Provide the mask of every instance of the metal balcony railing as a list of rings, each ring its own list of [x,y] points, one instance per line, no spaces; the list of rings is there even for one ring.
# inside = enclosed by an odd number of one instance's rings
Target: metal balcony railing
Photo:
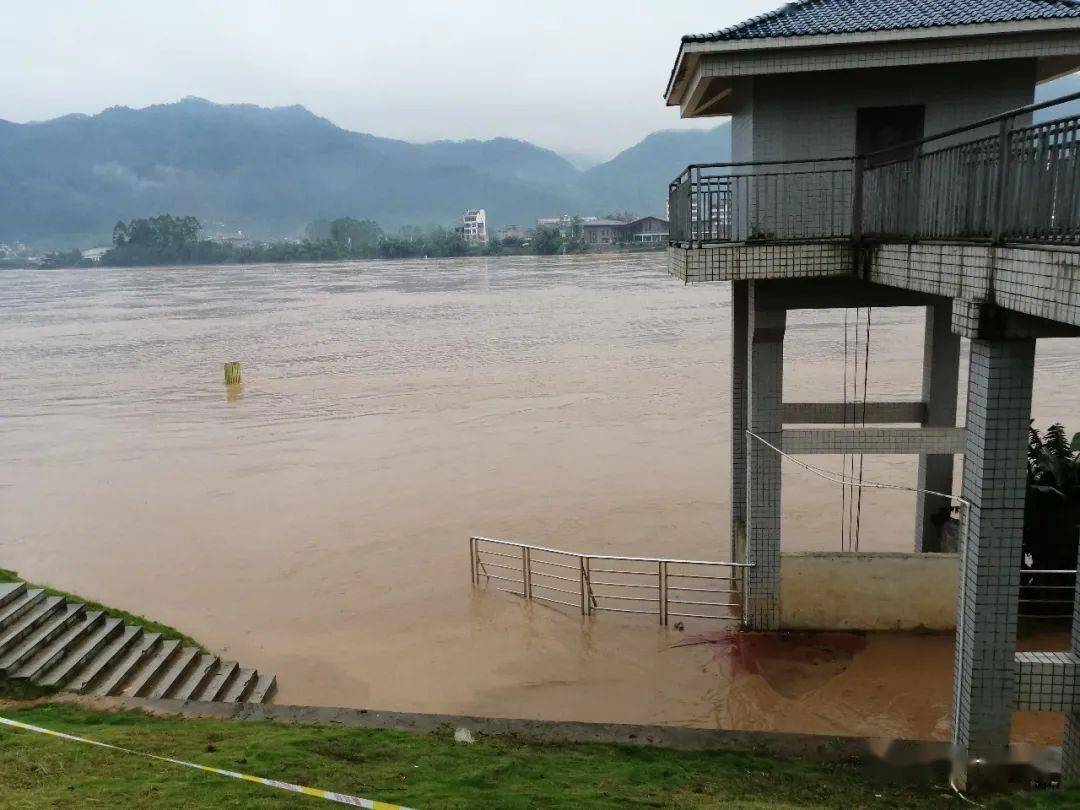
[[[1072,620],[1073,614],[1077,574],[1075,569],[1063,569],[1057,570],[1025,568],[1021,570],[1018,617],[1024,619],[1032,619],[1059,621]]]
[[[851,232],[853,172],[850,159],[758,163],[698,164],[689,166],[669,187],[670,242],[736,242],[833,239],[848,237]]]
[[[669,185],[670,244],[687,246],[728,243],[844,240],[946,240],[1080,245],[1080,115],[1071,115],[1040,123],[1031,123],[1032,114],[1080,99],[1080,92],[1049,101],[1031,105],[890,149],[888,154],[905,153],[911,156],[888,161],[886,153],[800,161],[692,164]]]

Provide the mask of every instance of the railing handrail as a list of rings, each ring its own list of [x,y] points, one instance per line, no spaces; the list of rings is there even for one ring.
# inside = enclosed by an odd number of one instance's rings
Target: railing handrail
[[[690,170],[701,169],[772,165],[788,165],[829,162],[851,162],[862,159],[869,159],[883,154],[887,154],[983,128],[989,125],[1080,99],[1080,91],[1052,99],[1016,108],[957,127],[917,139],[904,142],[875,151],[832,157],[815,157],[795,159],[701,163],[689,163],[673,182],[675,182]],[[1042,122],[1038,125],[1058,123],[1076,116],[1066,116],[1056,121]],[[995,137],[996,133],[985,137]]]
[[[494,588],[527,598],[578,608],[585,617],[598,612],[610,612],[656,616],[662,626],[667,626],[671,617],[742,622],[746,616],[751,564],[653,557],[588,554],[474,535],[469,538],[470,576],[474,585],[495,581]],[[575,559],[577,563],[572,564],[534,557],[535,553]],[[727,573],[702,573],[701,566],[731,568]],[[688,584],[671,586],[670,580],[679,581],[695,579],[694,588]],[[717,585],[697,587],[699,580],[715,581]],[[688,571],[671,569],[680,565],[699,567]],[[612,567],[594,567],[594,563],[616,562]],[[492,546],[504,549],[516,549],[518,553],[493,550]],[[651,570],[634,570],[634,564],[646,566]],[[561,573],[553,573],[544,567],[557,567]],[[714,597],[719,601],[701,601],[705,596]],[[693,599],[682,598],[685,592],[692,592]],[[509,560],[492,563],[491,557]],[[578,574],[562,573],[565,568]],[[615,594],[600,588],[621,591]],[[733,609],[738,615],[728,615]]]
[[[706,163],[695,163],[687,165],[684,171],[692,169],[738,167],[745,166],[770,165],[788,165],[833,162],[850,162],[859,156],[852,155],[837,157],[819,157],[800,159],[766,160],[754,161]]]
[[[844,239],[860,244],[866,238],[975,240],[993,243],[1051,241],[1060,244],[1080,245],[1080,124],[1080,112],[1049,121],[1020,120],[1025,115],[1080,100],[1080,91],[1013,109],[905,143],[857,155],[689,164],[669,185],[670,244],[740,243],[753,241],[798,242]],[[976,133],[974,137],[955,139],[966,133]]]
[[[762,172],[742,173],[720,174],[699,176],[697,183],[705,183],[722,182],[745,178],[782,177],[795,177],[807,175],[846,174],[851,173],[851,168],[842,168],[816,169],[782,172]]]
[[[668,558],[644,557],[594,554],[558,549],[531,544],[514,542],[477,535],[472,535],[471,540],[491,543],[495,544],[584,558],[591,560],[605,560],[658,563],[718,566],[740,568],[750,568],[755,567],[755,563],[740,563],[720,561],[688,560]]]
[[[1064,574],[1077,575],[1077,569],[1041,569],[1021,568],[1021,574]]]
[[[1074,92],[1057,98],[1022,106],[957,127],[917,139],[855,156],[859,159],[866,159],[900,150],[918,146],[937,140],[945,139],[1006,121],[1044,109],[1073,101],[1080,100],[1080,92]]]

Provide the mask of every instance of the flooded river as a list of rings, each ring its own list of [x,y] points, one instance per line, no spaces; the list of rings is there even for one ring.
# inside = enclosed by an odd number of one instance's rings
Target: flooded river
[[[271,267],[18,271],[0,272],[0,567],[172,624],[220,653],[279,675],[279,701],[403,710],[940,738],[948,734],[952,638],[870,636],[858,647],[796,661],[766,655],[743,667],[715,643],[673,647],[706,627],[660,630],[649,621],[605,615],[591,620],[470,586],[466,540],[472,532],[588,552],[724,559],[728,552],[728,285],[685,287],[666,275],[663,255],[418,261]],[[842,385],[843,315],[837,311],[821,321],[800,312],[789,319],[786,394],[788,399],[839,399]],[[870,398],[909,399],[919,395],[921,311],[875,310],[869,378]],[[796,469],[785,470],[784,544],[788,550],[839,549],[840,492]],[[1080,359],[1066,342],[1040,342],[1035,417],[1080,429],[1076,392],[1058,383],[1078,370]],[[910,550],[913,500],[902,492],[868,492],[863,499],[862,550]],[[867,457],[866,478],[907,484],[915,480],[914,460]],[[1042,740],[1059,732],[1058,719],[1028,717],[1017,721],[1018,738]],[[230,396],[221,382],[223,361],[243,362],[244,389]]]

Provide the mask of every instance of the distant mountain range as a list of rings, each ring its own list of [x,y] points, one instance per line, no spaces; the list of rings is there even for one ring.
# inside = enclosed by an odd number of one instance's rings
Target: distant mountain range
[[[0,120],[0,243],[18,240],[53,246],[102,244],[117,220],[166,212],[196,215],[209,230],[241,230],[252,238],[296,234],[311,220],[344,216],[374,219],[387,230],[404,225],[453,224],[467,207],[485,207],[492,225],[533,224],[537,217],[573,213],[602,215],[616,209],[663,216],[667,183],[689,162],[726,159],[731,150],[727,123],[714,129],[656,133],[607,162],[582,171],[555,152],[513,139],[418,144],[347,131],[299,106],[268,109],[250,105],[220,105],[190,97],[179,102],[136,109],[114,107],[92,116],[70,115],[43,122],[20,124]]]
[[[639,215],[665,215],[666,185],[687,163],[730,160],[730,125],[726,122],[712,129],[657,132],[605,162],[589,167],[585,156],[573,155],[573,161],[524,141],[505,139],[413,143],[345,130],[299,106],[266,109],[252,105],[218,105],[195,97],[137,110],[116,106],[93,116],[70,115],[43,122],[17,124],[0,119],[0,242],[25,241],[49,248],[103,244],[117,220],[162,213],[195,214],[210,232],[240,230],[255,239],[296,234],[311,220],[344,216],[374,219],[385,229],[454,223],[465,208],[485,207],[492,227],[533,224],[538,217],[629,210]],[[1080,90],[1080,73],[1038,87],[1039,101]],[[1039,113],[1042,120],[1080,112],[1080,101]]]

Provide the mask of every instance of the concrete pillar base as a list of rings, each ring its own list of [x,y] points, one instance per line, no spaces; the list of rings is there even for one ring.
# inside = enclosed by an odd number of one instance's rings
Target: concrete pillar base
[[[1027,471],[1026,456],[1036,341],[972,340],[969,372],[963,495],[969,505],[964,527],[955,654],[954,703],[954,783],[961,791],[995,780],[996,766],[1007,758],[1013,708],[1016,704],[1015,646]]]

